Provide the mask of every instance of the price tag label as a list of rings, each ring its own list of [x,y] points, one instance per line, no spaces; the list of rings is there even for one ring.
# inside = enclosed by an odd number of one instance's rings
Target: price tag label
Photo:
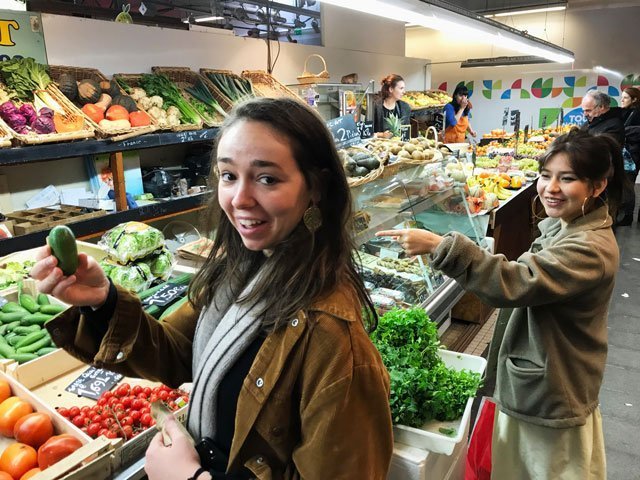
[[[511,126],[514,126],[514,131],[518,131],[520,127],[520,111],[518,110],[512,110],[510,116],[510,122]]]
[[[502,122],[502,126],[504,130],[505,129],[507,125],[509,117],[509,107],[505,107],[503,114]]]
[[[152,295],[143,301],[143,305],[147,306],[152,305],[156,305],[160,307],[165,306],[171,303],[179,297],[181,297],[188,287],[187,285],[176,285],[169,283],[161,288]]]
[[[382,247],[379,252],[379,257],[383,259],[388,258],[394,259],[398,259],[399,257],[399,252],[389,249]]]
[[[70,385],[64,390],[76,395],[98,400],[104,392],[109,390],[123,378],[121,374],[93,367],[89,367]]]
[[[361,121],[357,123],[357,126],[360,136],[361,139],[365,139],[373,137],[373,122],[371,121]]]
[[[361,139],[360,132],[352,115],[345,115],[328,121],[327,120],[326,124],[334,139],[337,148],[344,148],[359,143]]]
[[[401,140],[406,142],[410,140],[411,132],[411,125],[402,125],[401,128]]]
[[[445,115],[442,113],[437,113],[433,115],[433,125],[438,132],[442,131],[444,129]]]

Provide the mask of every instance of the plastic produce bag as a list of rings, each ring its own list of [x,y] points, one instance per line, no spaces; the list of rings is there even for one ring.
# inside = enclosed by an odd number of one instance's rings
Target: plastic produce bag
[[[473,430],[466,459],[465,480],[490,480],[491,476],[492,463],[492,440],[495,411],[495,403],[488,398],[484,397],[480,406],[478,417]]]
[[[154,277],[159,278],[164,280],[168,279],[173,268],[174,257],[172,253],[166,249],[162,249],[159,253],[148,256],[135,263],[145,263],[150,269],[151,273]]]
[[[111,258],[122,264],[145,257],[164,246],[164,236],[159,230],[143,223],[139,222],[129,222],[121,224],[106,232],[97,244],[105,248]]]
[[[135,263],[128,265],[115,265],[106,263],[102,263],[101,265],[111,280],[116,284],[122,287],[137,293],[149,288],[155,277],[152,274],[149,266],[143,263]]]

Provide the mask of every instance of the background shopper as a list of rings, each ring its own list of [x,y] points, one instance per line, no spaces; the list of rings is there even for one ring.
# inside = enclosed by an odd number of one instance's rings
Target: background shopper
[[[80,266],[74,275],[64,278],[48,246],[42,248],[32,274],[41,290],[75,306],[47,324],[56,343],[83,361],[128,375],[162,381],[174,387],[193,380],[187,427],[196,440],[206,436],[229,459],[215,464],[216,479],[385,479],[393,447],[389,394],[389,377],[365,330],[363,311],[374,327],[377,317],[351,257],[355,248],[351,236],[352,201],[342,166],[330,134],[318,115],[296,100],[260,98],[238,106],[225,121],[218,140],[211,180],[218,190],[210,205],[210,216],[216,216],[217,232],[210,256],[189,287],[189,302],[160,323],[143,311],[138,298],[110,282],[94,259],[80,253]],[[194,448],[173,424],[169,425],[173,445],[165,447],[157,435],[147,452],[145,468],[150,480],[191,478],[202,465]],[[212,478],[205,471],[198,480]]]
[[[472,105],[468,99],[469,93],[468,88],[463,85],[458,85],[455,89],[452,95],[452,101],[446,105],[444,109],[445,117],[445,124],[444,143],[462,143],[466,142],[466,132],[468,131],[471,136],[476,137],[476,133],[471,126],[469,122],[469,115]]]
[[[382,79],[381,84],[381,88],[378,97],[374,103],[374,128],[375,136],[381,138],[390,138],[394,136],[400,136],[400,131],[393,131],[390,127],[390,119],[393,117],[399,120],[399,125],[410,125],[411,108],[409,104],[401,100],[405,91],[405,84],[404,79],[399,75],[395,74],[391,74]]]
[[[635,184],[637,175],[640,168],[640,90],[636,87],[628,87],[623,92],[621,98],[621,105],[623,110],[623,114],[625,133],[625,146],[627,153],[631,158],[635,167],[633,170],[625,169],[626,174],[630,182],[630,188],[628,191],[627,198],[623,205],[624,215],[623,219],[617,223],[622,226],[627,225],[631,225],[635,208]]]
[[[607,315],[619,262],[619,254],[607,205],[601,196],[607,186],[611,203],[620,200],[623,178],[613,172],[614,157],[622,155],[616,141],[607,136],[592,136],[576,130],[557,138],[541,159],[537,191],[548,217],[539,223],[540,234],[529,250],[514,261],[508,261],[504,255],[489,253],[462,234],[453,232],[440,236],[427,231],[414,229],[377,232],[382,236],[395,236],[409,255],[431,253],[432,266],[453,278],[466,289],[476,294],[487,304],[501,308],[513,308],[499,351],[495,398],[498,407],[492,441],[492,480],[510,480],[520,478],[551,480],[562,478],[601,480],[607,477],[599,398],[607,351]]]

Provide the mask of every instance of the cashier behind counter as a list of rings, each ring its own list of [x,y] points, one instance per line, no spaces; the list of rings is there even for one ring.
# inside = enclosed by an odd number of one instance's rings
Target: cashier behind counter
[[[381,84],[381,89],[379,93],[378,98],[374,103],[374,128],[375,136],[379,138],[390,138],[393,136],[400,136],[400,126],[410,124],[411,108],[409,104],[401,100],[405,90],[405,83],[402,77],[396,74],[391,74],[382,79]],[[399,119],[398,123],[393,117]]]

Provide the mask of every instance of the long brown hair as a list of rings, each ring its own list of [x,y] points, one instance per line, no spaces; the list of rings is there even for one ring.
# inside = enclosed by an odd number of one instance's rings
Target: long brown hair
[[[329,294],[340,285],[353,288],[364,311],[362,317],[368,329],[374,329],[377,323],[375,310],[358,273],[353,255],[355,247],[352,237],[352,200],[342,165],[332,138],[321,118],[312,110],[296,100],[260,98],[248,101],[236,107],[225,121],[219,132],[218,141],[230,127],[242,121],[262,122],[287,139],[297,164],[309,189],[313,187],[320,193],[318,205],[322,216],[322,226],[313,234],[300,222],[287,239],[278,244],[270,256],[246,249],[240,236],[220,207],[215,193],[209,201],[209,219],[217,218],[217,228],[212,250],[205,264],[191,282],[189,298],[196,308],[203,309],[210,305],[218,288],[231,284],[236,302],[252,305],[260,302],[265,306],[259,313],[265,330],[276,329],[291,320],[300,309],[308,308],[312,302]],[[259,269],[266,269],[252,292],[242,298],[238,298],[243,288]],[[214,147],[211,185],[218,185],[215,165],[217,153]]]

